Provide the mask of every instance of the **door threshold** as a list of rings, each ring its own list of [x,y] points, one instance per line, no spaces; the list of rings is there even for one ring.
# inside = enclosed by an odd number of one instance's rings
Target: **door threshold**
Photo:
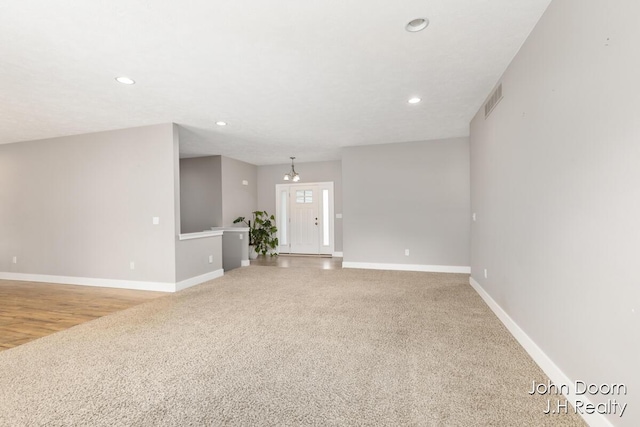
[[[286,253],[282,253],[278,255],[280,256],[291,257],[301,257],[320,258],[332,258],[332,254],[296,254]]]

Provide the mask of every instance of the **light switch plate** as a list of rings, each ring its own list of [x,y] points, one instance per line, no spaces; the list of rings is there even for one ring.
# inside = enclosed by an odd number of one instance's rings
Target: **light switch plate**
[[[158,217],[153,217],[152,220],[153,225],[159,225],[160,221],[160,218]]]
[[[342,219],[342,213],[337,213],[336,216],[337,219]]]

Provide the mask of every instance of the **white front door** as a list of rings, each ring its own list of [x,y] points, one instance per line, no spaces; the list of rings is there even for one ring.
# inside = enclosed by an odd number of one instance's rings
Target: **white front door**
[[[304,187],[295,187],[290,192],[290,205],[291,209],[290,226],[290,253],[305,254],[319,254],[320,250],[319,245],[319,217],[318,208],[319,204],[318,197],[319,192],[317,186],[306,186]]]
[[[276,184],[276,219],[278,231],[279,246],[277,250],[281,253],[304,254],[332,254],[334,248],[333,233],[333,182],[326,183],[292,184]]]

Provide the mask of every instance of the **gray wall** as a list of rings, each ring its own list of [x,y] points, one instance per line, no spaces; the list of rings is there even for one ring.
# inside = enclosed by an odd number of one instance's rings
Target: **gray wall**
[[[567,0],[552,3],[502,78],[504,98],[486,121],[482,109],[471,123],[472,208],[478,219],[472,226],[471,264],[472,276],[572,381],[579,380],[597,384],[626,383],[630,394],[613,398],[630,404],[623,417],[609,418],[617,426],[640,426],[640,311],[640,292],[638,246],[640,239],[640,78],[640,54],[638,49],[640,2],[630,1],[618,2]],[[594,403],[606,402],[607,396],[592,396]]]
[[[467,137],[419,142],[350,147],[343,150],[342,164],[344,184],[344,262],[356,262],[455,266],[469,266],[469,145]],[[410,249],[410,255],[405,257],[404,250]]]
[[[0,271],[35,274],[143,281],[174,282],[175,277],[174,159],[173,125],[167,124],[153,126],[19,143],[0,145]],[[152,225],[152,217],[160,217],[160,225]],[[18,264],[10,263],[13,256],[18,256]],[[130,261],[135,261],[135,270],[130,269]]]
[[[249,260],[248,247],[248,232],[236,232],[225,231],[222,237],[223,263],[223,268],[225,272],[242,266],[242,260]]]
[[[308,182],[334,182],[334,208],[335,214],[341,214],[343,209],[342,192],[342,165],[341,161],[329,161],[323,162],[296,163],[296,170],[301,176],[301,183]],[[284,174],[291,170],[291,164],[258,166],[258,209],[265,210],[271,214],[275,214],[276,210],[275,189],[275,184],[282,184],[286,183],[283,179]],[[335,240],[334,250],[340,253],[343,249],[343,219],[336,218],[334,221],[334,228]]]
[[[250,217],[252,212],[257,209],[257,166],[223,156],[221,173],[222,179],[222,221],[221,226],[232,226],[235,219],[240,216]],[[243,180],[247,181],[249,185],[243,185]]]
[[[207,230],[212,227],[222,225],[223,219],[222,188],[222,156],[208,156],[206,157],[180,159],[180,187],[181,233],[189,233]]]
[[[178,241],[176,241],[176,282],[178,282],[219,270],[223,268],[222,251],[222,236],[216,236]],[[209,255],[213,256],[213,262],[209,264]]]

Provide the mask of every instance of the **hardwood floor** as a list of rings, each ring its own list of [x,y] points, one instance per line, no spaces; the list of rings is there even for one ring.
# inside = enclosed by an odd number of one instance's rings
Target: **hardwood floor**
[[[303,267],[308,268],[331,269],[342,269],[342,258],[336,257],[325,257],[301,255],[293,255],[265,256],[261,255],[255,260],[251,260],[249,264],[260,266],[273,266],[287,268]]]
[[[165,293],[158,292],[70,285],[49,284],[30,282],[0,280],[0,351],[8,349],[102,316],[166,295]]]

